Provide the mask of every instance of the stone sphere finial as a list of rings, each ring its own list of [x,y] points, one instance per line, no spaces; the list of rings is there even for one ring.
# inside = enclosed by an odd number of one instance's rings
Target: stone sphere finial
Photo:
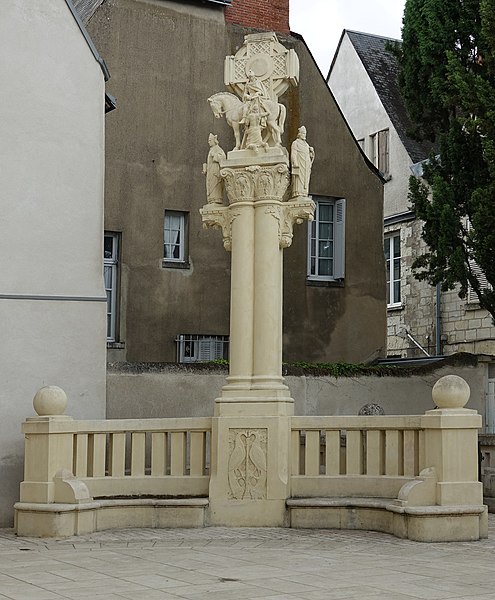
[[[467,382],[462,378],[456,375],[447,375],[438,380],[433,387],[432,392],[432,400],[438,408],[453,409],[463,408],[469,400],[470,394],[470,388]]]
[[[56,416],[63,415],[68,403],[66,394],[63,389],[57,386],[47,386],[38,390],[33,399],[33,406],[36,412],[40,416]]]

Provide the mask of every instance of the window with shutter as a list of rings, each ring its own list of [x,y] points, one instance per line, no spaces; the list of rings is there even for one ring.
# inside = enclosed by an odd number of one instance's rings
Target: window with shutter
[[[308,226],[308,280],[316,280],[329,281],[343,279],[345,268],[345,200],[319,197],[312,197],[316,204],[315,218]]]
[[[370,159],[373,163],[384,176],[388,176],[390,171],[389,160],[389,129],[385,129],[375,133],[370,136]]]

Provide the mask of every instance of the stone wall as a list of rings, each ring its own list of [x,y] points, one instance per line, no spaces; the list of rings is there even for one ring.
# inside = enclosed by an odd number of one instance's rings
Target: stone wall
[[[454,373],[464,378],[471,386],[471,397],[467,407],[476,410],[484,416],[485,408],[486,364],[479,361],[478,366],[452,364],[427,372],[419,370],[417,375],[407,376],[361,376],[357,377],[307,376],[286,375],[286,381],[294,398],[296,415],[356,415],[364,405],[373,403],[381,406],[387,415],[421,414],[433,407],[430,390],[441,376]],[[135,365],[127,363],[109,365],[107,377],[107,418],[152,418],[209,416],[213,414],[214,401],[219,395],[227,374],[226,369],[196,366],[192,368],[176,365]]]

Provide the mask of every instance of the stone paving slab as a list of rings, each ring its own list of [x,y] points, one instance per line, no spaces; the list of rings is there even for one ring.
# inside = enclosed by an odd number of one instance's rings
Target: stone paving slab
[[[398,539],[390,535],[365,531],[301,530],[270,528],[140,529],[114,530],[65,539],[17,538],[11,529],[0,529],[0,600],[87,600],[255,600],[415,600],[495,600],[495,515],[489,515],[489,539],[476,542],[424,544]]]

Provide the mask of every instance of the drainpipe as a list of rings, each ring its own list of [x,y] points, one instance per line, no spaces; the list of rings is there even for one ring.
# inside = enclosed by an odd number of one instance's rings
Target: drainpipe
[[[441,338],[441,287],[439,283],[437,283],[436,288],[436,306],[435,310],[436,324],[436,355],[440,356],[443,354]]]

